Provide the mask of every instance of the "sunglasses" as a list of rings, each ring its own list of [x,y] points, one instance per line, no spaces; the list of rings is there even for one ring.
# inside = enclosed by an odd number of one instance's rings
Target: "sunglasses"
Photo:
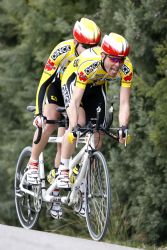
[[[111,62],[116,63],[118,63],[119,61],[120,64],[124,62],[125,58],[126,57],[118,57],[108,56],[108,58],[109,58]]]

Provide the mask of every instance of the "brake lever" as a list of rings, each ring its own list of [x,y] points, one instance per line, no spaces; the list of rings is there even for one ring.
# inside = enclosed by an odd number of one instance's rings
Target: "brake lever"
[[[37,136],[35,140],[34,139],[34,144],[38,144],[40,142],[42,135],[42,127],[38,127],[37,130],[38,128]]]

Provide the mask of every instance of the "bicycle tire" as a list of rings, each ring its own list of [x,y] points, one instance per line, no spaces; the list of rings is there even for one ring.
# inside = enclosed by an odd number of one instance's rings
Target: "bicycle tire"
[[[86,180],[86,220],[89,233],[93,240],[99,241],[102,240],[106,233],[108,226],[110,217],[111,203],[111,197],[110,180],[109,173],[106,161],[102,153],[98,151],[95,151],[89,159],[89,164],[87,172]]]
[[[22,151],[18,159],[16,167],[15,180],[15,203],[17,215],[19,221],[22,227],[29,229],[33,228],[36,224],[38,220],[40,211],[37,212],[34,207],[34,197],[22,191],[21,191],[19,186],[24,173],[27,169],[27,164],[31,154],[31,147],[25,147]],[[30,189],[28,190],[33,190],[33,185],[28,184],[25,180],[24,187]]]

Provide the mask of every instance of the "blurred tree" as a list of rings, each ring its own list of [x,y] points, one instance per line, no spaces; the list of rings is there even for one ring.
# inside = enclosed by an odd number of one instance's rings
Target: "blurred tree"
[[[166,217],[167,215],[165,207],[167,206],[165,192],[167,183],[166,178],[166,157],[164,152],[166,151],[166,145],[163,141],[165,137],[165,131],[161,132],[166,120],[166,83],[165,85],[166,77],[165,73],[166,67],[166,41],[167,28],[166,23],[167,17],[166,0],[156,1],[149,0],[143,1],[133,1],[129,0],[123,3],[120,1],[115,2],[104,0],[101,3],[101,13],[100,17],[101,25],[106,33],[112,32],[116,32],[125,36],[131,45],[131,56],[134,67],[134,82],[132,92],[130,130],[134,138],[132,144],[128,146],[126,150],[120,146],[112,149],[110,155],[110,164],[112,180],[113,194],[113,211],[111,239],[115,233],[115,237],[123,240],[131,238],[143,242],[157,243],[166,239],[167,229]]]

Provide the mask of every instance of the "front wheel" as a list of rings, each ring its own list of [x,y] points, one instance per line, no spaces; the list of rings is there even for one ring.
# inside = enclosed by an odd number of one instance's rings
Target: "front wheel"
[[[111,200],[110,181],[108,168],[104,157],[102,153],[98,151],[95,151],[91,157],[90,155],[89,164],[86,180],[87,178],[86,193],[86,217],[87,225],[90,235],[93,239],[99,241],[100,239],[101,241],[104,236],[106,232],[108,225],[110,216]]]
[[[19,157],[16,168],[15,179],[15,202],[16,210],[19,221],[22,226],[22,227],[27,228],[29,229],[34,227],[38,219],[40,210],[41,208],[41,203],[39,207],[39,201],[42,199],[38,199],[38,203],[37,200],[37,196],[36,198],[29,194],[25,192],[20,190],[20,184],[24,175],[27,170],[27,166],[29,159],[31,155],[31,147],[27,147],[22,150],[22,151]],[[25,178],[24,182],[23,183],[23,187],[27,190],[32,191],[36,193],[38,193],[38,197],[40,196],[39,191],[40,193],[40,186],[30,185]]]

